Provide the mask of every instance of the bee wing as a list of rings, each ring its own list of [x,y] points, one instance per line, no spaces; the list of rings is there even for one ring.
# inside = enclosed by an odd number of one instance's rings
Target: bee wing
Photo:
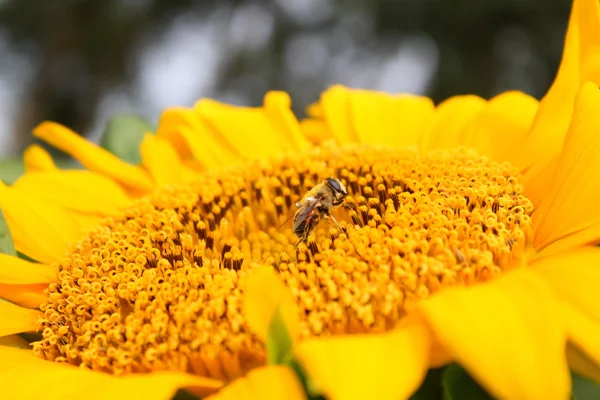
[[[318,195],[319,196],[309,197],[295,203],[296,207],[299,207],[295,214],[288,217],[277,229],[277,231],[280,229],[291,220],[293,219],[295,226],[297,220],[304,220],[316,206],[323,197],[324,196]],[[305,204],[303,207],[303,203]]]
[[[298,225],[298,221],[304,221],[310,214],[324,197],[322,195],[318,195],[313,197],[307,198],[305,201],[305,206],[298,209],[294,216],[294,226]]]
[[[312,196],[308,197],[306,197],[296,202],[295,205],[295,206],[299,208],[304,206],[302,205],[305,204],[308,206],[313,202],[316,201],[316,197]],[[319,197],[318,195],[317,197]]]

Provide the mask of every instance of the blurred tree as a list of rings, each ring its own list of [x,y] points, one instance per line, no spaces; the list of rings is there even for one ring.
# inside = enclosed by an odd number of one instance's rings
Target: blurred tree
[[[491,2],[472,0],[311,0],[303,9],[293,0],[265,1],[217,0],[75,0],[33,1],[0,0],[0,32],[4,31],[16,48],[34,49],[36,66],[34,77],[20,103],[15,132],[21,135],[19,145],[21,151],[31,140],[28,133],[35,124],[44,119],[51,119],[65,124],[80,132],[88,132],[101,99],[113,88],[131,85],[139,71],[131,67],[131,57],[143,43],[161,36],[182,14],[194,12],[200,25],[216,15],[226,37],[238,22],[239,9],[266,14],[270,29],[266,42],[259,46],[233,46],[231,36],[225,39],[211,93],[197,93],[226,99],[243,92],[242,102],[259,104],[266,89],[282,89],[294,94],[295,110],[301,112],[308,103],[315,100],[324,87],[336,81],[338,76],[330,66],[336,59],[330,58],[321,65],[317,56],[324,51],[326,55],[352,53],[349,59],[361,63],[372,56],[370,67],[378,65],[377,57],[384,57],[404,38],[418,36],[433,39],[437,59],[433,77],[426,86],[426,94],[439,101],[453,94],[473,93],[488,97],[506,89],[519,89],[540,98],[551,82],[559,62],[570,5],[570,0],[498,0]],[[305,57],[315,64],[314,71],[288,71],[295,66],[294,49],[306,49]],[[377,68],[365,69],[360,74],[374,76],[380,73]],[[349,64],[345,58],[340,58],[342,65]]]

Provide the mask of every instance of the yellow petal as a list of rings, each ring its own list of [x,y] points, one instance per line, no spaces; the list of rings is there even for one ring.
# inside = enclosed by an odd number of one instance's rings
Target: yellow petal
[[[299,123],[290,108],[290,100],[288,94],[281,92],[269,92],[265,97],[263,107],[252,108],[232,106],[207,99],[200,100],[191,110],[179,108],[167,110],[161,118],[157,132],[157,136],[165,138],[171,142],[184,159],[191,156],[207,169],[234,165],[245,159],[266,158],[277,156],[283,152],[296,151],[307,148],[309,143],[302,133]]]
[[[4,254],[0,253],[0,298],[2,298],[24,307],[38,308],[40,304],[46,300],[46,296],[42,291],[47,287],[48,283],[56,281],[57,268],[41,264],[32,263]]]
[[[430,98],[408,95],[393,95],[382,92],[350,89],[340,85],[335,85],[323,93],[319,103],[311,106],[312,114],[324,119],[328,129],[318,128],[323,131],[321,141],[331,136],[340,144],[357,142],[391,146],[401,148],[416,146],[430,123],[430,119],[434,112],[434,107]],[[318,136],[318,132],[311,132],[310,128],[316,128],[315,123],[304,125],[313,141]]]
[[[325,116],[323,108],[319,102],[308,105],[306,108],[306,113],[309,117],[317,119],[323,119]]]
[[[335,85],[330,88],[321,94],[319,104],[322,111],[323,117],[331,133],[331,137],[336,140],[339,144],[346,144],[359,141],[353,126],[350,114],[350,90],[343,86],[339,85]]]
[[[116,211],[128,205],[132,200],[119,185],[110,179],[97,173],[83,170],[59,170],[48,172],[37,172],[27,173],[21,177],[12,185],[13,189],[30,196],[43,199],[66,209],[88,214],[104,216],[114,215]]]
[[[327,140],[331,139],[331,133],[325,121],[318,119],[314,119],[311,118],[300,121],[300,125],[304,136],[313,144],[319,144]]]
[[[557,162],[554,175],[544,197],[533,216],[534,238],[534,248],[539,251],[569,235],[571,245],[576,247],[591,242],[585,231],[600,224],[600,210],[597,206],[597,200],[600,196],[600,177],[597,173],[600,168],[600,115],[600,92],[594,83],[586,83],[582,88],[577,98],[572,120],[564,145],[563,150]],[[582,241],[576,241],[580,236]]]
[[[174,146],[182,158],[185,159],[191,156],[206,169],[222,167],[236,162],[236,154],[219,142],[218,138],[213,137],[209,129],[201,122],[193,109],[177,108],[166,109],[161,116],[157,130],[156,136],[165,138]]]
[[[36,331],[36,322],[42,315],[39,311],[21,307],[5,301],[0,300],[0,314],[3,318],[0,318],[0,337],[25,332],[31,332]]]
[[[143,399],[147,400],[162,399],[171,399],[179,388],[186,388],[198,395],[205,395],[213,392],[221,386],[220,382],[209,379],[182,373],[168,372],[159,372],[147,374],[135,374],[119,377],[62,364],[43,360],[35,356],[31,351],[6,347],[0,347],[0,381],[11,383],[3,386],[3,397],[10,399],[18,399],[23,400],[43,398],[49,400],[84,398],[92,400],[117,399]]]
[[[34,129],[34,136],[69,154],[82,163],[86,168],[100,173],[122,184],[128,188],[141,192],[147,192],[153,189],[152,183],[145,171],[135,166],[126,163],[107,151],[81,137],[69,129],[59,124],[51,122],[43,122]]]
[[[523,175],[522,180],[524,188],[524,194],[532,203],[536,210],[539,206],[539,205],[546,197],[549,186],[550,186],[555,174],[558,161],[558,156],[557,156],[546,162],[546,163],[541,171],[537,170],[529,169],[522,171]],[[526,178],[532,173],[536,173],[535,179]]]
[[[579,349],[575,346],[569,343],[566,350],[568,362],[571,369],[579,374],[584,377],[595,382],[600,385],[600,366],[591,360]]]
[[[0,253],[0,283],[7,284],[26,284],[49,283],[56,281],[57,268],[53,266],[29,262],[6,254]]]
[[[454,148],[462,144],[462,139],[461,134],[466,126],[475,118],[486,104],[485,100],[477,96],[471,95],[453,96],[452,97],[440,103],[436,109],[431,123],[423,135],[421,142],[421,146],[425,151],[437,148]]]
[[[520,169],[530,165],[531,160],[526,157],[517,157],[518,153],[514,149],[520,146],[527,135],[538,107],[538,103],[536,99],[521,92],[512,91],[503,93],[491,99],[465,128],[461,135],[463,139],[462,144],[476,150],[480,153],[498,161],[508,161]]]
[[[398,148],[403,148],[417,145],[428,124],[434,113],[434,107],[432,101],[428,98],[409,95],[391,95],[387,93],[364,90],[350,90],[349,103],[350,120],[360,142],[379,145],[386,145]]]
[[[300,125],[304,136],[313,144],[318,144],[324,141],[332,139],[332,134],[325,120],[325,114],[322,105],[317,102],[306,107],[306,113],[309,117],[300,121]]]
[[[543,166],[553,157],[559,153],[568,128],[573,108],[573,102],[580,87],[584,82],[589,81],[600,84],[600,6],[597,0],[574,0],[561,62],[557,75],[551,87],[540,103],[539,109],[528,140],[521,147],[525,153],[533,152],[543,158],[538,162],[538,166]],[[529,175],[528,179],[534,180],[539,171],[534,169]]]
[[[535,272],[550,286],[557,297],[575,307],[586,314],[600,324],[600,285],[600,248],[594,247],[590,247],[559,254],[536,261],[533,265]]]
[[[45,149],[38,145],[36,144],[30,146],[25,150],[24,155],[24,162],[25,168],[27,172],[32,172],[37,171],[39,172],[44,171],[44,172],[56,170],[57,168],[51,156]]]
[[[567,327],[569,342],[583,353],[584,353],[588,360],[595,365],[587,375],[591,375],[591,371],[597,370],[600,365],[600,323],[594,321],[588,316],[571,305],[567,302],[561,303],[561,311]]]
[[[206,126],[210,128],[214,137],[238,156],[238,160],[260,158],[267,158],[279,155],[283,152],[291,150],[284,138],[286,132],[280,131],[278,127],[265,112],[263,108],[236,107],[208,99],[203,99],[194,106],[196,113]]]
[[[429,351],[430,355],[429,364],[429,368],[440,368],[449,364],[453,361],[452,357],[436,338],[430,334],[430,346]],[[416,313],[412,313],[403,318],[396,324],[395,328],[400,329],[404,329],[415,324],[420,324],[425,326],[429,326],[423,316]]]
[[[0,208],[4,213],[17,250],[35,260],[49,264],[63,257],[67,244],[74,242],[81,237],[81,229],[71,215],[61,208],[49,203],[18,192],[0,182]]]
[[[243,302],[243,311],[251,330],[259,337],[263,340],[266,340],[270,324],[274,313],[278,307],[282,315],[283,319],[292,339],[298,338],[300,327],[298,311],[291,293],[271,267],[262,267],[253,270],[246,278]]]
[[[595,225],[588,228],[574,232],[563,237],[559,240],[549,245],[539,252],[533,255],[533,260],[553,256],[562,252],[569,251],[575,248],[579,247],[583,244],[593,245],[600,243],[600,225]]]
[[[6,336],[0,337],[0,346],[5,346],[17,348],[22,349],[31,349],[31,347],[29,343],[18,335],[9,335],[11,336]]]
[[[17,305],[28,308],[39,308],[41,304],[47,301],[47,295],[44,294],[44,290],[48,287],[48,283],[40,284],[14,285],[0,284],[0,298],[7,300]]]
[[[207,400],[248,400],[261,399],[302,400],[306,398],[301,384],[294,372],[286,366],[273,365],[256,369],[249,372],[247,376],[236,380],[224,388],[216,394],[208,397]]]
[[[565,354],[566,334],[561,320],[556,315],[557,303],[549,287],[532,271],[523,269],[510,272],[492,282],[462,289],[448,289],[416,305],[430,325],[437,339],[453,358],[461,365],[496,398],[519,399],[566,399],[570,391],[570,379]]]
[[[155,135],[166,139],[170,142],[182,159],[189,159],[192,155],[186,139],[185,137],[181,135],[178,128],[182,125],[187,125],[187,120],[194,118],[188,109],[181,107],[172,107],[164,110],[160,117],[159,123]]]
[[[157,185],[174,184],[186,182],[194,178],[195,174],[190,170],[184,166],[180,158],[175,149],[169,141],[162,137],[148,134],[146,134],[140,146],[140,151],[143,165]]]
[[[307,149],[310,145],[310,143],[303,134],[298,121],[291,109],[291,101],[290,97],[287,93],[279,91],[270,91],[265,95],[264,102],[264,112],[274,126],[276,131],[276,135],[284,140],[284,147],[286,151],[301,151]]]
[[[407,398],[418,389],[427,372],[429,357],[430,335],[425,325],[414,323],[384,334],[352,335],[303,340],[295,347],[295,354],[310,378],[314,380],[317,388],[325,394],[327,398],[338,399],[365,399],[374,398],[374,393],[377,399],[398,399]]]

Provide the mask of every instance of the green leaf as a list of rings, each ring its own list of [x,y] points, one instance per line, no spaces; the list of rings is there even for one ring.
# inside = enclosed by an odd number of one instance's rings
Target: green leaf
[[[276,308],[270,323],[266,341],[266,345],[269,365],[285,365],[293,370],[300,381],[308,400],[323,400],[325,399],[319,392],[314,383],[306,373],[304,369],[293,357],[293,341],[282,315],[280,305]]]
[[[17,253],[15,249],[13,240],[7,223],[3,213],[0,208],[0,253],[9,254],[7,255],[16,256]]]
[[[25,171],[22,158],[12,158],[0,160],[0,180],[10,185],[20,177]]]
[[[37,261],[24,254],[17,251],[17,257],[26,261],[32,262],[33,263],[37,263]]]
[[[39,341],[43,340],[43,336],[41,332],[25,332],[18,334],[18,335],[25,340],[30,343]]]
[[[155,128],[146,120],[141,117],[133,115],[117,115],[108,122],[101,138],[100,145],[121,159],[132,164],[140,164],[141,158],[139,148],[145,133],[154,132]]]
[[[304,369],[296,360],[292,358],[285,363],[288,367],[292,369],[298,378],[303,388],[305,393],[308,400],[325,400],[325,398],[320,392],[320,391],[313,381],[306,373]]]
[[[573,381],[572,394],[572,398],[576,398],[578,400],[595,400],[600,399],[600,387],[597,383],[593,382],[573,373],[572,376]]]
[[[417,391],[410,398],[410,400],[434,400],[443,398],[442,380],[442,368],[436,369],[430,369],[427,374],[422,384]]]
[[[269,327],[266,343],[268,358],[268,364],[286,364],[292,358],[292,353],[293,341],[286,326],[279,305],[275,311],[271,320]]]
[[[486,400],[493,399],[486,391],[477,384],[463,368],[456,364],[451,364],[445,368],[442,374],[442,383],[445,400]]]

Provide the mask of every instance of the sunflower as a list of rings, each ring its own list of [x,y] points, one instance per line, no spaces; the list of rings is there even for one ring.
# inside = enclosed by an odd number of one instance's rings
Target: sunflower
[[[202,396],[225,387],[216,398],[305,397],[306,386],[293,368],[273,364],[264,347],[273,315],[280,315],[292,337],[294,357],[320,393],[332,398],[367,397],[406,398],[419,387],[428,369],[456,361],[497,398],[567,398],[570,388],[569,367],[590,378],[600,380],[599,251],[592,245],[600,241],[599,182],[595,172],[600,168],[600,93],[596,84],[600,77],[596,54],[600,41],[600,12],[597,0],[575,0],[569,25],[563,57],[555,82],[541,102],[519,92],[506,92],[487,101],[476,96],[455,96],[435,106],[429,98],[332,87],[308,110],[309,118],[299,122],[290,109],[290,100],[286,93],[269,92],[260,108],[239,108],[203,99],[192,108],[166,109],[155,134],[147,134],[140,145],[141,165],[130,165],[57,123],[43,122],[33,135],[76,158],[87,170],[59,170],[44,149],[34,145],[25,152],[26,174],[10,187],[0,183],[0,203],[17,251],[29,259],[0,253],[0,331],[0,375],[14,398],[88,395],[92,385],[98,397],[168,398],[180,387]],[[324,220],[296,247],[297,238],[286,220],[295,212],[295,202],[330,175],[341,179],[348,189],[347,208],[332,210],[341,227],[329,226]],[[16,334],[37,332],[29,342]]]

